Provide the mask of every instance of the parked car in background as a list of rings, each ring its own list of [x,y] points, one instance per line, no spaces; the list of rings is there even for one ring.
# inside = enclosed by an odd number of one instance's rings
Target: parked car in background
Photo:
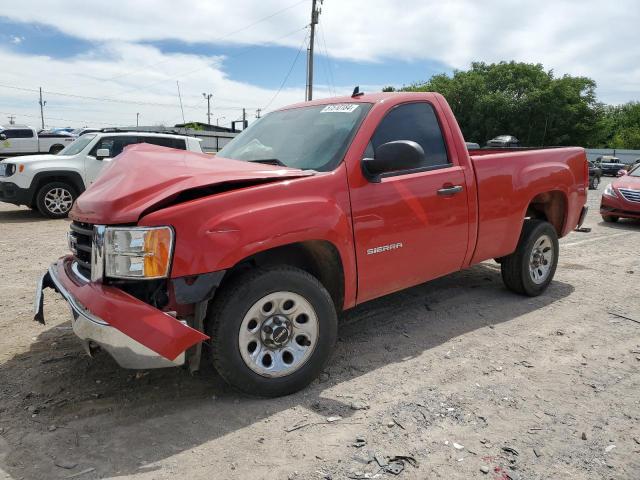
[[[635,218],[640,219],[640,167],[637,167],[627,174],[615,180],[604,189],[601,199],[600,212],[604,221],[609,222],[616,222],[621,218]]]
[[[147,143],[176,149],[202,153],[199,139],[179,135],[138,132],[94,133],[82,135],[67,147],[56,155],[37,155],[14,158],[0,162],[0,201],[28,207],[39,210],[41,214],[53,218],[66,217],[76,198],[97,178],[105,164],[121,153],[126,146],[139,143]]]
[[[620,170],[625,168],[625,164],[617,157],[611,156],[603,156],[597,158],[595,162],[598,167],[602,170],[602,175],[607,176],[616,176]]]
[[[467,150],[474,150],[479,149],[481,148],[479,144],[474,142],[465,142],[465,144],[467,148]]]
[[[520,147],[520,142],[516,137],[509,135],[500,135],[488,141],[486,145],[488,147]]]
[[[72,254],[53,263],[37,287],[35,319],[42,321],[42,287],[52,287],[66,299],[74,312],[73,331],[87,345],[99,345],[126,368],[153,368],[183,365],[199,368],[201,359],[211,359],[220,375],[237,388],[254,395],[274,396],[289,394],[306,386],[323,371],[336,342],[339,313],[354,306],[494,258],[500,258],[503,282],[513,292],[534,297],[543,293],[554,277],[559,255],[558,238],[568,234],[584,221],[589,178],[584,148],[529,149],[521,151],[467,150],[455,117],[443,96],[435,93],[380,93],[305,102],[267,114],[226,145],[212,161],[207,156],[137,145],[125,151],[77,201],[71,213],[69,243]]]
[[[85,128],[80,128],[72,130],[71,134],[77,137],[89,133],[97,133],[102,131],[102,129],[97,128],[93,128],[83,127]]]
[[[0,127],[0,158],[11,156],[44,153],[56,154],[75,140],[67,133],[62,133],[44,132],[40,134],[32,127],[21,125],[9,125]]]
[[[589,164],[589,189],[593,190],[597,190],[602,176],[602,170],[592,162],[588,162]]]
[[[75,128],[68,127],[65,127],[61,128],[54,128],[48,131],[54,134],[59,134],[57,133],[64,134],[71,134],[71,133],[74,129]]]

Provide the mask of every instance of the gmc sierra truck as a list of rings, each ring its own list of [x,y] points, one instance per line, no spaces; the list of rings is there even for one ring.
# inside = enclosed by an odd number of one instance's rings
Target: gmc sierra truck
[[[53,263],[37,285],[35,319],[43,322],[43,288],[52,287],[71,305],[73,329],[90,354],[101,347],[123,367],[143,369],[182,365],[196,370],[206,354],[222,377],[241,391],[263,396],[287,395],[304,387],[323,371],[335,343],[339,313],[362,303],[494,258],[500,263],[504,284],[515,293],[531,296],[542,294],[554,277],[559,255],[558,239],[583,223],[589,176],[583,148],[476,150],[470,155],[452,111],[442,96],[435,93],[389,93],[325,99],[290,106],[264,116],[222,149],[216,157],[146,145],[129,146],[78,199],[70,214],[69,254]]]

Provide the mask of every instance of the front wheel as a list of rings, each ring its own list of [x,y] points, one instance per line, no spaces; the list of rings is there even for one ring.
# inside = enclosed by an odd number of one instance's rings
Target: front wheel
[[[559,248],[557,233],[551,224],[545,221],[531,219],[525,221],[516,251],[512,254],[503,258],[501,269],[503,281],[508,288],[514,292],[530,296],[537,296],[544,292],[552,280],[557,267]]]
[[[210,309],[207,331],[211,339],[213,364],[217,371],[229,384],[248,394],[272,397],[290,394],[305,387],[319,375],[330,357],[337,335],[337,316],[334,304],[328,292],[318,280],[306,272],[289,266],[277,266],[257,269],[238,276],[218,292]]]
[[[75,189],[66,183],[55,181],[46,184],[40,188],[37,195],[36,202],[37,208],[42,215],[52,218],[62,218],[66,217],[71,209],[76,198],[76,194]]]
[[[619,219],[619,217],[618,216],[610,215],[603,215],[602,217],[605,222],[610,223],[614,223],[618,221]]]

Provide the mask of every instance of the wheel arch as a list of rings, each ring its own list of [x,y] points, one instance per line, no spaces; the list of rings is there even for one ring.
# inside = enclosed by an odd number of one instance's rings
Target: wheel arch
[[[75,188],[78,195],[80,195],[85,189],[84,181],[78,172],[70,171],[49,171],[39,172],[35,174],[32,183],[34,201],[41,187],[50,182],[59,181],[68,183]]]
[[[567,218],[569,205],[567,196],[564,191],[556,190],[552,190],[536,194],[528,203],[523,218],[523,224],[521,228],[524,228],[524,219],[529,218],[543,220],[549,222],[555,229],[559,237],[561,237]]]
[[[327,240],[308,240],[283,245],[257,252],[239,261],[230,269],[226,273],[222,281],[222,285],[237,275],[244,272],[248,269],[267,266],[280,265],[286,265],[299,268],[313,276],[326,288],[330,295],[338,312],[344,308],[345,282],[344,269],[338,248],[331,242]]]

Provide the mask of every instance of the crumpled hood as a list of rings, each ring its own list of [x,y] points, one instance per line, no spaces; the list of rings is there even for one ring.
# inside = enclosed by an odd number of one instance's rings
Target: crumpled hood
[[[113,224],[136,223],[143,214],[152,211],[154,207],[167,203],[183,192],[199,188],[232,184],[241,186],[248,183],[308,176],[314,173],[295,169],[227,159],[220,157],[144,144],[138,144],[126,148],[125,151],[105,166],[100,176],[77,200],[70,214],[71,218],[78,221],[96,224]]]

